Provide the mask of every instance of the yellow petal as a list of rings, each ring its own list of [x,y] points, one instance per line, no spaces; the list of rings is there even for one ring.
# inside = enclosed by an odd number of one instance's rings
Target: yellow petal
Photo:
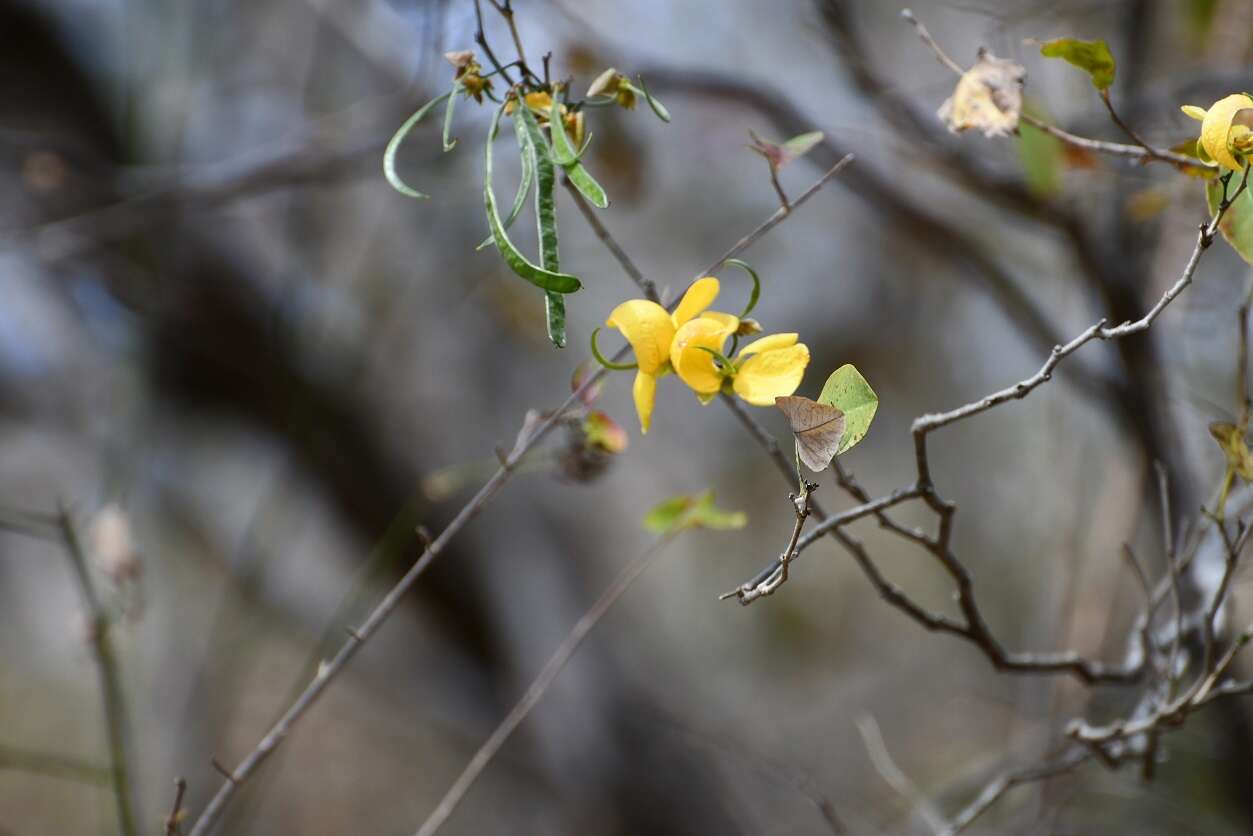
[[[549,93],[540,91],[526,94],[525,99],[527,105],[534,111],[545,117],[548,117],[552,104],[552,99]]]
[[[682,381],[699,394],[711,394],[719,391],[723,376],[715,364],[714,357],[706,349],[722,352],[727,339],[734,330],[734,326],[728,328],[729,323],[713,318],[701,317],[690,321],[679,329],[670,348],[671,366]]]
[[[606,324],[619,329],[632,346],[641,372],[650,375],[656,374],[666,362],[669,356],[670,346],[675,334],[675,328],[668,313],[655,302],[636,299],[622,303],[613,310]]]
[[[1223,167],[1236,171],[1243,171],[1243,164],[1232,155],[1229,146],[1229,136],[1233,121],[1239,111],[1248,108],[1253,108],[1253,99],[1244,94],[1233,94],[1217,101],[1207,112],[1203,121],[1199,144],[1204,147],[1211,157]]]
[[[734,380],[734,390],[744,401],[757,406],[773,406],[775,398],[792,395],[800,384],[809,360],[809,349],[803,344],[796,344],[789,347],[762,352],[750,357],[740,368]]]
[[[782,333],[762,337],[744,346],[739,353],[740,358],[746,357],[753,354],[791,347],[797,343],[798,333]]]
[[[677,329],[708,308],[717,296],[720,290],[719,280],[713,277],[705,277],[696,281],[689,287],[672,316],[672,321]]]
[[[733,315],[720,312],[710,311],[706,311],[700,315],[699,319],[708,319],[717,322],[726,330],[728,334],[733,334],[738,330],[740,323],[739,318]]]
[[[642,371],[638,371],[633,386],[633,396],[640,422],[642,434],[646,434],[650,428],[652,411],[654,407],[657,382],[655,377]]]
[[[1206,109],[1197,106],[1189,105],[1183,105],[1181,108],[1182,112],[1189,117],[1198,121],[1203,121],[1206,115]]]

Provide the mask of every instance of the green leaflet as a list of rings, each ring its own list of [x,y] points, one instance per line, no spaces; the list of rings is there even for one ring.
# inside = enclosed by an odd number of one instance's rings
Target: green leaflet
[[[878,397],[865,379],[853,365],[847,363],[831,374],[826,382],[818,399],[818,403],[832,405],[844,412],[845,428],[839,446],[838,453],[842,453],[856,444],[865,436],[877,410]]]
[[[515,135],[519,148],[521,171],[521,180],[512,206],[509,215],[503,220],[503,229],[509,229],[519,215],[524,206],[534,178],[534,158],[531,151],[531,142],[525,126],[521,125],[516,111],[513,118],[513,124]],[[490,235],[476,247],[476,252],[494,244],[494,237]]]
[[[571,166],[579,162],[579,154],[574,148],[564,127],[564,122],[561,116],[562,100],[560,96],[554,95],[551,102],[549,120],[552,132],[552,160],[564,167]]]
[[[802,157],[825,139],[822,131],[813,131],[796,135],[783,143],[781,147],[790,160]]]
[[[669,112],[661,102],[654,98],[647,88],[642,76],[638,76],[639,86],[637,92],[642,94],[657,117],[668,124],[671,120]]]
[[[729,511],[716,506],[713,491],[709,490],[699,494],[675,496],[656,505],[644,517],[642,523],[646,530],[662,535],[675,534],[686,529],[703,528],[718,530],[734,530],[743,528],[747,522],[747,515],[741,511]]]
[[[514,110],[515,128],[525,133],[536,183],[535,198],[535,209],[541,261],[545,269],[555,271],[559,269],[558,237],[555,207],[555,190],[556,176],[552,158],[548,151],[548,146],[534,116],[528,107],[520,106]],[[548,291],[545,298],[548,335],[553,344],[560,348],[566,346],[566,314],[564,301],[559,294]]]
[[[425,116],[429,111],[443,101],[452,97],[457,87],[427,103],[405,121],[392,137],[385,150],[383,160],[383,168],[385,177],[390,185],[399,192],[409,197],[426,200],[429,196],[416,190],[405,184],[396,171],[395,164],[395,158],[400,146],[409,133]]]
[[[1253,188],[1246,188],[1227,210],[1219,224],[1219,231],[1232,247],[1247,262],[1253,265]],[[1223,195],[1223,184],[1216,178],[1206,183],[1206,197],[1211,214],[1216,212]],[[1238,188],[1243,175],[1239,173],[1233,173],[1227,187],[1227,194],[1234,194]]]
[[[544,289],[558,293],[573,293],[582,286],[577,277],[548,270],[530,262],[520,253],[510,240],[502,224],[492,187],[492,146],[498,132],[500,118],[504,110],[504,104],[495,111],[490,126],[484,153],[484,197],[488,220],[495,244],[506,262],[517,275]],[[525,111],[525,106],[517,109]]]
[[[455,84],[453,90],[448,97],[443,126],[443,150],[447,152],[453,149],[457,143],[457,139],[451,137],[451,130],[457,97],[456,93],[462,89],[460,84]]]
[[[1060,58],[1085,71],[1090,75],[1093,85],[1100,91],[1106,91],[1114,81],[1116,68],[1114,59],[1105,40],[1084,41],[1072,38],[1060,38],[1040,44],[1042,56]]]
[[[597,208],[608,208],[609,202],[606,193],[600,185],[586,170],[579,161],[582,150],[576,152],[567,134],[560,114],[561,104],[560,97],[554,95],[551,107],[549,121],[552,137],[552,157],[565,171],[570,180],[584,197]]]

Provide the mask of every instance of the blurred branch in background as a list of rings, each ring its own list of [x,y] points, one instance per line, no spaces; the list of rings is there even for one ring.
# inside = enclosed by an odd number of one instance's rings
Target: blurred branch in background
[[[861,760],[850,717],[873,711],[878,768],[937,833],[1008,825],[1008,790],[1081,773],[1092,795],[1125,779],[1080,765],[1133,766],[1168,789],[1118,803],[1127,832],[1166,832],[1152,805],[1173,803],[1203,827],[1246,806],[1247,710],[1238,633],[1248,501],[1229,465],[1220,495],[1190,527],[1171,517],[1213,469],[1171,419],[1180,384],[1199,400],[1226,374],[1228,286],[1204,281],[1188,293],[1187,331],[1158,316],[1187,286],[1223,212],[1211,214],[1182,275],[1193,205],[1180,198],[1161,224],[1129,220],[1129,189],[1156,188],[1181,160],[1143,113],[1242,64],[1249,39],[1223,37],[1224,69],[1196,65],[1156,4],[1139,0],[1079,9],[925,10],[954,40],[991,32],[998,52],[1034,26],[1117,31],[1128,70],[1097,112],[1138,144],[1087,138],[1095,120],[1022,118],[1072,147],[1112,155],[1122,165],[1083,171],[1083,191],[1040,193],[1000,142],[985,150],[947,133],[911,80],[933,57],[875,4],[822,0],[802,15],[749,5],[567,8],[591,22],[574,36],[551,9],[437,0],[105,8],[0,3],[0,173],[5,175],[0,275],[0,486],[20,497],[74,495],[76,506],[119,497],[143,510],[155,547],[152,622],[120,634],[137,737],[116,767],[50,752],[35,733],[88,703],[65,687],[55,657],[59,601],[31,561],[0,562],[0,603],[42,632],[0,648],[21,686],[0,691],[0,714],[33,720],[4,733],[0,770],[37,779],[0,788],[0,804],[55,830],[89,829],[96,809],[76,810],[55,775],[145,797],[134,818],[175,834],[216,785],[208,753],[248,752],[194,826],[219,830],[329,832],[408,829],[430,809],[437,827],[474,780],[491,804],[463,805],[447,829],[674,834],[817,828],[843,834],[890,795]],[[822,336],[813,356],[874,357],[886,409],[861,475],[904,488],[871,494],[836,460],[837,503],[804,490],[796,515],[781,503],[799,475],[770,423],[737,400],[639,444],[596,486],[534,452],[602,377],[590,374],[555,412],[529,415],[513,447],[483,470],[476,459],[571,361],[534,347],[543,314],[472,247],[483,235],[477,176],[460,158],[414,148],[413,174],[461,183],[436,210],[401,211],[376,174],[383,136],[443,78],[425,70],[475,41],[523,81],[580,80],[611,64],[641,70],[651,89],[689,104],[659,143],[609,110],[585,162],[625,183],[608,226],[567,179],[576,210],[646,299],[771,191],[719,154],[750,113],[783,137],[826,131],[810,157],[824,174],[793,209],[842,169],[845,146],[866,150],[841,176],[854,196],[819,221],[808,211],[763,250],[787,285],[771,302]],[[550,649],[635,548],[635,508],[693,480],[712,480],[755,516],[731,548],[694,546],[645,606],[621,601],[622,631],[596,637],[557,679],[593,619]],[[750,555],[772,554],[785,549],[736,593],[746,601],[783,591],[740,617],[712,602]],[[68,516],[0,512],[0,528],[61,546]],[[1003,672],[1051,674],[1020,690],[1054,694],[1052,716],[1006,700]],[[572,335],[616,290],[591,282],[571,306]],[[858,567],[792,561],[828,533]],[[1065,632],[1041,624],[1048,584],[1066,577]],[[537,477],[467,532],[462,528],[523,470]],[[1137,462],[1172,474],[1159,497],[1137,498]],[[1030,750],[1004,751],[1000,718],[1031,723]],[[584,276],[592,236],[569,235],[563,266]],[[678,744],[695,726],[725,729],[694,758]],[[1041,790],[1033,826],[1059,818],[1067,801]],[[723,751],[755,765],[751,781],[718,774]],[[1113,495],[1085,527],[1086,482]],[[354,667],[344,667],[385,618],[397,622]],[[784,208],[731,248],[734,256],[790,215]],[[413,489],[446,472],[459,475],[440,497]],[[847,580],[859,570],[889,607]],[[483,490],[452,505],[471,472]],[[1201,719],[1222,735],[1202,745],[1194,732]],[[918,626],[958,636],[959,643],[920,637]],[[418,519],[442,535],[413,544]],[[349,618],[380,595],[383,601],[356,627]],[[1225,799],[1208,789],[1216,776],[1235,788]],[[1048,360],[1015,386],[1027,358]],[[641,56],[607,47],[598,28]],[[1018,654],[1016,646],[1076,649]],[[1075,529],[1061,545],[1046,531]]]
[[[109,762],[108,768],[103,770],[71,758],[23,751],[7,747],[0,748],[0,767],[89,781],[106,778],[113,791],[119,832],[123,836],[134,836],[138,833],[129,770],[129,725],[120,669],[112,635],[113,617],[102,601],[92,577],[91,565],[68,509],[62,506],[55,515],[9,509],[0,510],[0,528],[40,539],[56,541],[66,555],[82,604],[81,612],[83,636],[91,648],[99,679]]]

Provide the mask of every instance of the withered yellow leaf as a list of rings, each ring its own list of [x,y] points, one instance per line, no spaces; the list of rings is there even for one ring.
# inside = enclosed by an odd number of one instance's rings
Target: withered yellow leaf
[[[834,406],[817,402],[801,396],[788,396],[775,398],[775,404],[787,417],[794,435],[801,460],[809,469],[818,472],[826,469],[838,451],[845,428],[845,417],[843,411]]]
[[[1010,135],[1016,131],[1022,106],[1022,89],[1026,69],[1012,61],[998,58],[982,47],[975,65],[961,76],[953,94],[940,108],[938,114],[952,132],[961,132],[972,128],[980,130],[988,138]]]

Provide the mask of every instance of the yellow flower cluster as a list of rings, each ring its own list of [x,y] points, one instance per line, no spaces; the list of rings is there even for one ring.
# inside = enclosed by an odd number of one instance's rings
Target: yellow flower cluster
[[[535,116],[539,124],[543,126],[547,124],[550,117],[552,105],[552,95],[542,90],[525,94],[524,99],[527,106]],[[571,113],[565,104],[561,105],[562,120],[566,131],[576,148],[582,145],[585,131],[583,112]],[[515,104],[515,99],[510,98],[506,103],[505,114],[512,114]]]
[[[1197,144],[1198,155],[1204,162],[1216,162],[1224,168],[1234,171],[1244,171],[1245,156],[1253,152],[1253,98],[1247,93],[1230,95],[1214,103],[1208,110],[1192,105],[1181,106],[1182,111],[1190,117],[1202,122],[1201,134]]]
[[[638,366],[633,392],[642,432],[646,433],[650,426],[658,379],[672,371],[706,404],[720,392],[733,393],[754,406],[773,406],[776,397],[789,396],[798,388],[809,360],[809,351],[794,332],[765,336],[746,345],[733,360],[724,355],[727,340],[734,335],[750,332],[755,324],[730,314],[707,310],[720,292],[719,279],[707,276],[693,283],[672,315],[656,302],[634,298],[615,307],[605,324],[620,330],[632,347]]]

